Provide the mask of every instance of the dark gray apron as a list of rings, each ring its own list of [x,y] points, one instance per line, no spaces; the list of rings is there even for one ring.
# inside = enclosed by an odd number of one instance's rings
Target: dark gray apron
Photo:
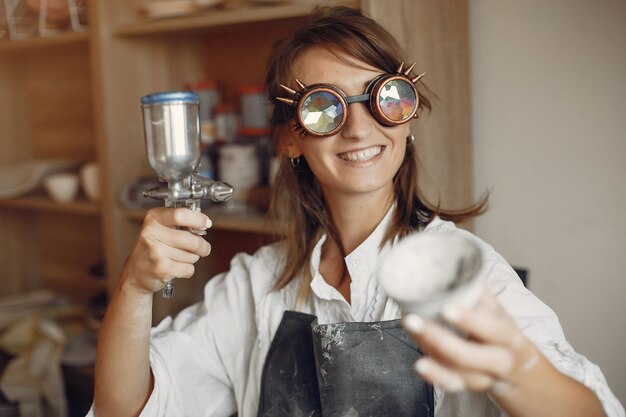
[[[258,417],[434,417],[433,389],[414,372],[412,365],[422,354],[402,328],[399,320],[367,323],[351,322],[322,325],[317,324],[316,316],[286,310],[272,342],[265,362],[262,376]]]

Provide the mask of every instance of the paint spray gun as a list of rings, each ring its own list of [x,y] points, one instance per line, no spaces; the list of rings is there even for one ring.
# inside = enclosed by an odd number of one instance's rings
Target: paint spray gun
[[[147,157],[150,165],[164,184],[151,189],[143,190],[143,196],[165,201],[165,207],[186,207],[195,211],[200,211],[201,199],[210,199],[216,202],[226,201],[233,195],[234,189],[229,184],[200,176],[196,171],[201,158],[200,151],[199,95],[191,92],[166,92],[147,95],[141,98]],[[163,289],[163,298],[173,297],[173,284],[170,280]],[[194,233],[200,235],[206,234],[205,230],[189,229]]]

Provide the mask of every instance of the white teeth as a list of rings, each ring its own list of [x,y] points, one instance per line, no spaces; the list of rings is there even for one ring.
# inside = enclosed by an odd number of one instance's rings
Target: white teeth
[[[375,146],[366,149],[354,152],[348,152],[340,154],[339,153],[339,157],[345,160],[350,161],[365,161],[371,159],[377,155],[382,151],[382,146]]]

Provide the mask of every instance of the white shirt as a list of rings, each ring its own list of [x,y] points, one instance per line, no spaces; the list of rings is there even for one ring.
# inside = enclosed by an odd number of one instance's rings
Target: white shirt
[[[268,350],[285,310],[293,310],[302,277],[298,277],[281,290],[275,291],[273,287],[284,260],[284,241],[260,249],[253,255],[239,254],[233,258],[230,270],[211,279],[205,287],[205,300],[184,310],[173,320],[168,317],[152,330],[150,362],[156,385],[140,416],[229,416],[236,413],[241,417],[253,417],[257,415],[262,370]],[[526,335],[533,341],[556,368],[587,386],[597,394],[608,417],[624,417],[624,409],[610,390],[599,368],[577,352],[566,342],[556,314],[523,286],[516,273],[492,247],[467,231],[456,228],[453,223],[435,219],[424,230],[444,230],[461,234],[474,240],[481,249],[485,263],[483,280]],[[400,317],[399,307],[379,289],[376,273],[378,260],[390,247],[389,243],[379,251],[379,246],[391,216],[391,209],[374,232],[345,259],[352,281],[350,287],[352,304],[347,303],[340,293],[326,282],[318,271],[323,237],[317,243],[312,254],[312,276],[311,289],[304,312],[316,315],[320,323],[393,320]],[[505,416],[484,393],[450,394],[437,389],[435,393],[435,417],[465,416],[470,417]]]

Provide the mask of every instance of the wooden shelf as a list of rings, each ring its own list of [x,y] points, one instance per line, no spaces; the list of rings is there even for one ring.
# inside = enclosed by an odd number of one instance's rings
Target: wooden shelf
[[[207,213],[213,222],[212,228],[223,230],[258,233],[262,233],[266,230],[266,218],[265,214],[257,213],[259,214],[237,215],[212,214],[209,212]]]
[[[4,40],[0,41],[0,52],[9,51],[18,51],[29,50],[39,48],[49,47],[57,45],[65,45],[75,43],[86,43],[89,39],[89,32],[65,32],[54,36],[48,37],[35,37],[23,40]]]
[[[295,18],[308,15],[315,6],[320,6],[336,4],[336,1],[328,0],[319,0],[315,2],[305,1],[275,5],[251,5],[243,6],[232,9],[215,9],[193,15],[176,17],[147,20],[119,27],[113,33],[118,36],[135,36],[205,29],[232,25],[256,23]],[[347,0],[342,3],[357,8],[359,2],[355,0]]]
[[[204,211],[211,219],[213,223],[212,229],[220,230],[257,233],[263,233],[267,230],[266,223],[266,218],[264,213],[252,213],[244,215],[233,215],[218,213],[213,213],[210,211]],[[131,220],[142,221],[145,216],[146,212],[145,210],[133,210],[125,209],[121,211],[125,217]]]
[[[0,209],[12,209],[51,213],[70,214],[90,216],[97,216],[100,212],[100,206],[83,199],[79,199],[68,203],[58,203],[46,197],[25,197],[6,200],[0,200]]]
[[[107,290],[106,280],[93,277],[87,274],[83,275],[69,276],[42,277],[44,287],[57,293],[69,297],[71,300],[79,302],[86,302],[94,296]]]

